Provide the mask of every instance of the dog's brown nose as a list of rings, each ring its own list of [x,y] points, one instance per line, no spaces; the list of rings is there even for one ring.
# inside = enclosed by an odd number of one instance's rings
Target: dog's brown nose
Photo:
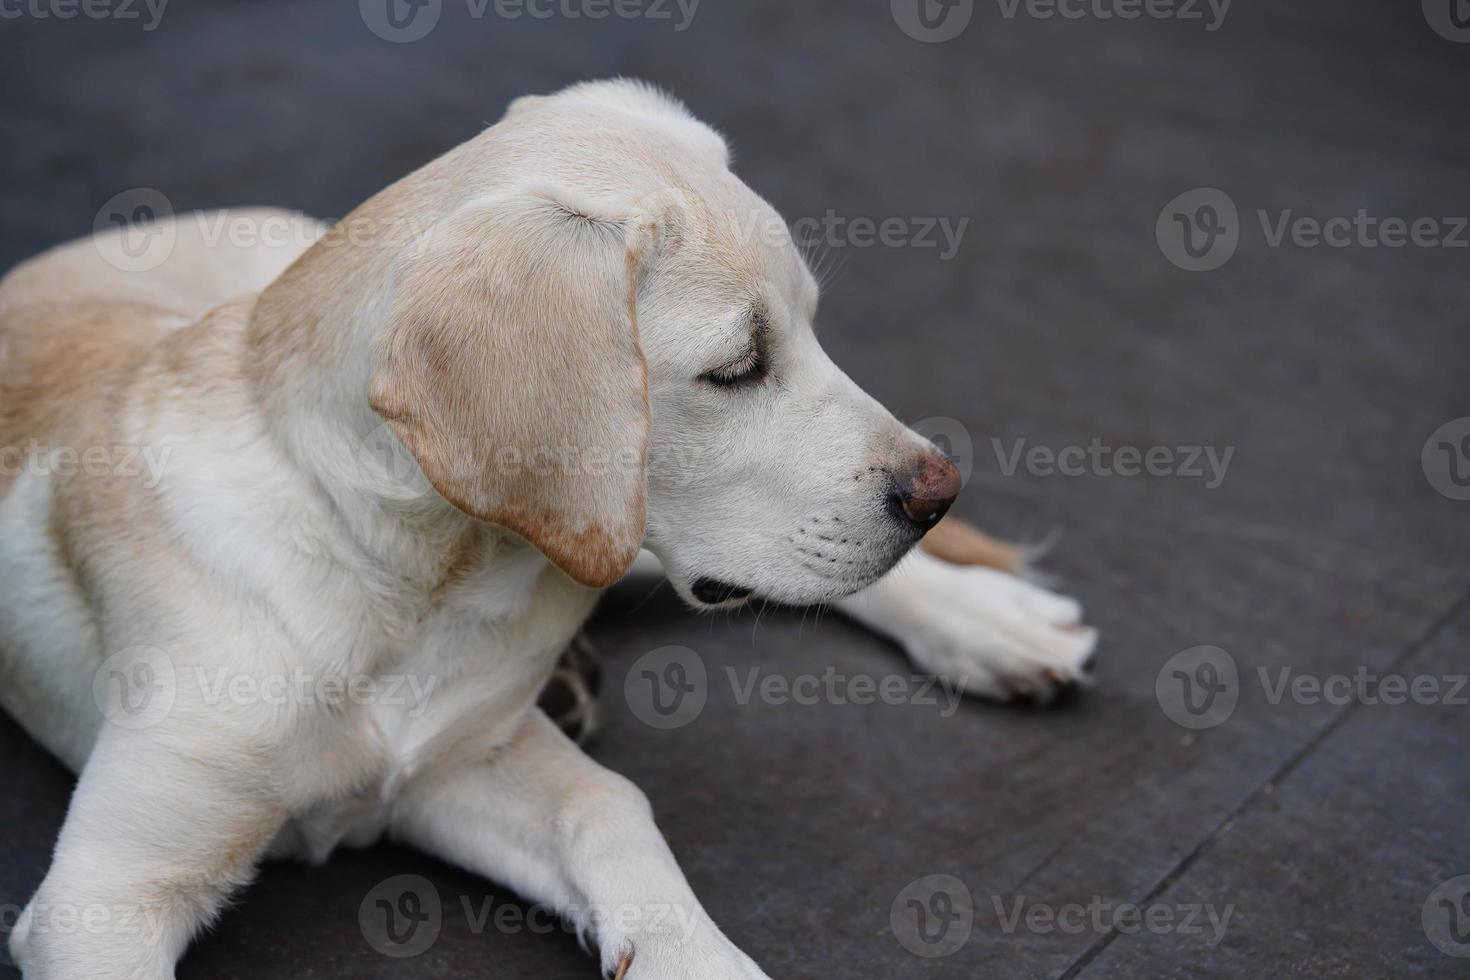
[[[928,530],[942,518],[956,499],[961,485],[961,475],[950,461],[938,453],[930,452],[921,457],[907,477],[896,476],[892,500],[895,509],[921,532]]]

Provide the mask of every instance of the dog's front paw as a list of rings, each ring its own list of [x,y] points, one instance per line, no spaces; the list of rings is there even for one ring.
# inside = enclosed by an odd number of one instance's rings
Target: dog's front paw
[[[623,945],[615,963],[606,974],[616,980],[771,980],[751,958],[742,952],[719,932],[708,932],[692,938],[676,940],[665,937],[647,937]]]
[[[1081,604],[1012,575],[987,568],[945,565],[926,580],[926,614],[919,628],[903,638],[907,652],[917,665],[951,681],[966,693],[1006,700],[1020,697],[1046,703],[1063,691],[1088,681],[1088,670],[1098,639],[1096,630],[1084,625]]]

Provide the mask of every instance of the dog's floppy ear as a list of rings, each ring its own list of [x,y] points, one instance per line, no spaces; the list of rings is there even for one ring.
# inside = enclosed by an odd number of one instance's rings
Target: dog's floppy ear
[[[609,586],[628,569],[641,547],[645,517],[645,468],[650,424],[645,363],[638,334],[635,299],[641,262],[639,222],[632,216],[554,188],[521,189],[465,203],[437,224],[395,260],[390,313],[375,342],[370,401],[418,462],[430,483],[449,503],[478,518],[509,528],[528,540],[569,576],[587,586]]]

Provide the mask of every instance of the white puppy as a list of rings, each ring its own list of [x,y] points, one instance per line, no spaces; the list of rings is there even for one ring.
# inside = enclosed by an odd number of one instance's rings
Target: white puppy
[[[169,978],[187,942],[268,855],[324,859],[338,843],[366,844],[387,833],[556,906],[595,938],[604,971],[639,980],[720,980],[766,976],[703,915],[636,787],[586,758],[534,705],[559,656],[599,597],[648,548],[689,603],[722,609],[756,597],[795,604],[830,602],[897,638],[920,665],[987,695],[1045,694],[1080,677],[1095,641],[1075,605],[1001,571],[1015,554],[948,520],[932,538],[969,569],[910,548],[944,515],[960,484],[953,466],[855,386],[822,352],[811,329],[818,288],[789,237],[750,234],[775,216],[731,171],[724,141],[666,95],[620,80],[517,101],[501,123],[380,193],[333,229],[239,241],[238,227],[288,221],[280,211],[185,215],[149,229],[166,237],[166,261],[144,272],[126,228],[56,249],[12,271],[0,293],[0,703],[80,777],[48,874],[12,934],[11,952],[31,980]],[[60,928],[60,912],[96,914],[91,928]],[[675,929],[627,912],[674,909]]]

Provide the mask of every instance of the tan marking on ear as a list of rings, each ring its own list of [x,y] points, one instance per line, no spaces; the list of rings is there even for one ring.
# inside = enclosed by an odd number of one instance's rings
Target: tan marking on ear
[[[606,207],[557,192],[520,190],[470,202],[431,230],[394,268],[394,292],[389,319],[377,338],[369,401],[418,462],[437,492],[461,511],[522,535],[576,582],[602,588],[620,578],[641,548],[646,503],[644,487],[649,419],[647,375],[635,318],[639,254],[624,224],[609,217]]]
[[[919,546],[928,553],[952,564],[985,566],[1019,575],[1025,568],[1025,554],[1020,547],[991,537],[976,527],[955,517],[943,518],[921,541]]]

